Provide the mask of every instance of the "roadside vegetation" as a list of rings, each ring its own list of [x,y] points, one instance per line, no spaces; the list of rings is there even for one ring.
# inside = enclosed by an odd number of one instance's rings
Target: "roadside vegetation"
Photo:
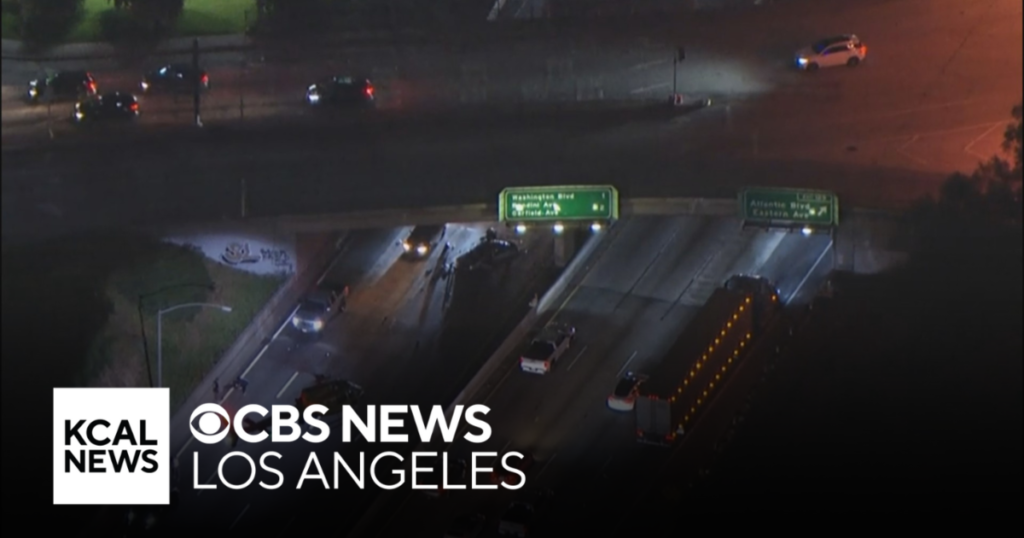
[[[145,387],[157,381],[156,313],[160,309],[184,303],[201,302],[231,306],[231,313],[209,308],[188,308],[165,314],[162,322],[163,385],[171,388],[172,409],[176,408],[224,353],[283,282],[283,278],[246,273],[210,260],[198,251],[137,236],[78,238],[51,244],[3,249],[4,390],[19,379],[22,387],[36,385],[92,387]],[[144,298],[142,311],[148,343],[148,365],[137,306],[139,296],[165,290]]]
[[[33,48],[43,49],[67,43],[106,41],[116,43],[145,43],[173,37],[236,34],[246,32],[248,18],[254,16],[257,0],[3,0],[3,39],[20,39]]]

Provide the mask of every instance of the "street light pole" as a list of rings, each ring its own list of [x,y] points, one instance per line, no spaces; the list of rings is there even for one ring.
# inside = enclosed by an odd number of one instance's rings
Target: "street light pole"
[[[231,306],[209,303],[185,303],[162,309],[157,312],[157,338],[158,342],[157,357],[157,387],[163,387],[162,378],[162,318],[164,314],[172,312],[176,310],[187,308],[214,308],[219,309],[224,312],[232,312]]]
[[[213,284],[186,283],[167,286],[151,292],[139,295],[137,299],[137,310],[140,326],[140,330],[143,343],[144,357],[147,368],[148,381],[150,387],[154,387],[154,382],[152,370],[148,353],[148,339],[145,325],[144,310],[144,300],[149,297],[163,293],[170,290],[193,287],[197,288],[200,287],[213,291],[215,288]]]

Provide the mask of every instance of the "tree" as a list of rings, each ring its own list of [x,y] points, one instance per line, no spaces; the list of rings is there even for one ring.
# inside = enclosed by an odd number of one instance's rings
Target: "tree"
[[[168,36],[172,33],[174,26],[184,7],[184,0],[108,0],[114,9],[102,13],[100,22],[102,32],[106,40],[112,43],[143,49],[156,44],[159,40]]]
[[[185,0],[108,0],[116,9],[128,14],[132,20],[143,28],[151,29],[161,37],[168,34],[173,27],[183,10]]]
[[[20,5],[19,32],[22,39],[27,46],[34,48],[45,48],[59,43],[64,40],[70,31],[81,19],[81,6],[82,0],[23,0]]]
[[[1013,173],[1019,180],[1022,174],[1022,161],[1024,161],[1024,154],[1022,154],[1022,137],[1024,137],[1024,129],[1022,129],[1022,105],[1020,103],[1013,108],[1012,115],[1016,122],[1008,126],[1004,134],[1004,150],[1011,153],[1014,159],[1014,163],[1015,167]]]

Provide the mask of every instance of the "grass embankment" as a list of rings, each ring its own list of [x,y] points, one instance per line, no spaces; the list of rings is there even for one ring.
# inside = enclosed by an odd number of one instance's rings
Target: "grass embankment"
[[[162,322],[163,385],[171,388],[172,409],[176,409],[281,285],[282,277],[254,275],[222,265],[189,248],[166,244],[147,238],[134,236],[79,239],[53,244],[4,250],[3,260],[4,389],[49,386],[94,386],[115,387],[148,386],[157,378],[156,316],[160,309],[184,303],[199,302],[229,305],[231,313],[209,308],[188,308],[165,314]],[[163,289],[142,301],[150,360],[147,368],[137,306],[139,296]]]
[[[255,7],[255,0],[186,0],[183,11],[176,23],[174,32],[179,36],[197,36],[238,34],[246,31],[247,15],[252,17]],[[63,41],[70,43],[103,41],[101,21],[103,13],[114,9],[108,0],[82,0],[77,23],[70,30]],[[4,11],[3,17],[2,33],[3,39],[20,39],[18,15]]]

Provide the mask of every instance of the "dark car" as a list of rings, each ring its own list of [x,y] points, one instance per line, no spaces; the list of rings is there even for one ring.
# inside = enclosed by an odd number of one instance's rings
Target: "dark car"
[[[368,79],[343,76],[336,76],[322,79],[307,88],[306,97],[306,102],[312,105],[335,105],[357,107],[372,107],[375,102],[375,88]]]
[[[192,66],[187,64],[169,64],[146,74],[140,84],[142,91],[147,93],[164,92],[193,92],[198,83],[199,89],[207,89],[211,86],[208,74],[203,69],[196,69]]]
[[[481,535],[486,519],[482,514],[466,514],[455,519],[445,532],[444,538],[475,538]]]
[[[469,252],[458,260],[458,266],[469,270],[486,269],[490,269],[502,264],[510,262],[519,256],[519,249],[517,245],[508,241],[496,239],[482,242]]]
[[[633,411],[636,398],[639,392],[639,388],[642,383],[647,380],[646,376],[628,372],[619,380],[612,393],[607,399],[607,404],[610,409],[618,411]]]
[[[86,99],[76,103],[72,118],[77,123],[88,123],[100,121],[121,120],[134,120],[139,116],[140,112],[139,104],[134,95],[120,92],[114,92]]]
[[[45,77],[32,80],[28,82],[27,97],[30,103],[34,104],[48,101],[57,102],[76,101],[97,94],[97,84],[90,73],[83,71],[59,71]]]
[[[446,225],[430,225],[426,226],[416,226],[407,238],[402,244],[405,255],[411,257],[422,258],[428,256],[431,252],[433,248],[446,233]]]
[[[304,333],[318,333],[335,316],[343,311],[345,303],[344,291],[331,288],[318,288],[305,296],[300,302],[292,320],[293,326]]]

